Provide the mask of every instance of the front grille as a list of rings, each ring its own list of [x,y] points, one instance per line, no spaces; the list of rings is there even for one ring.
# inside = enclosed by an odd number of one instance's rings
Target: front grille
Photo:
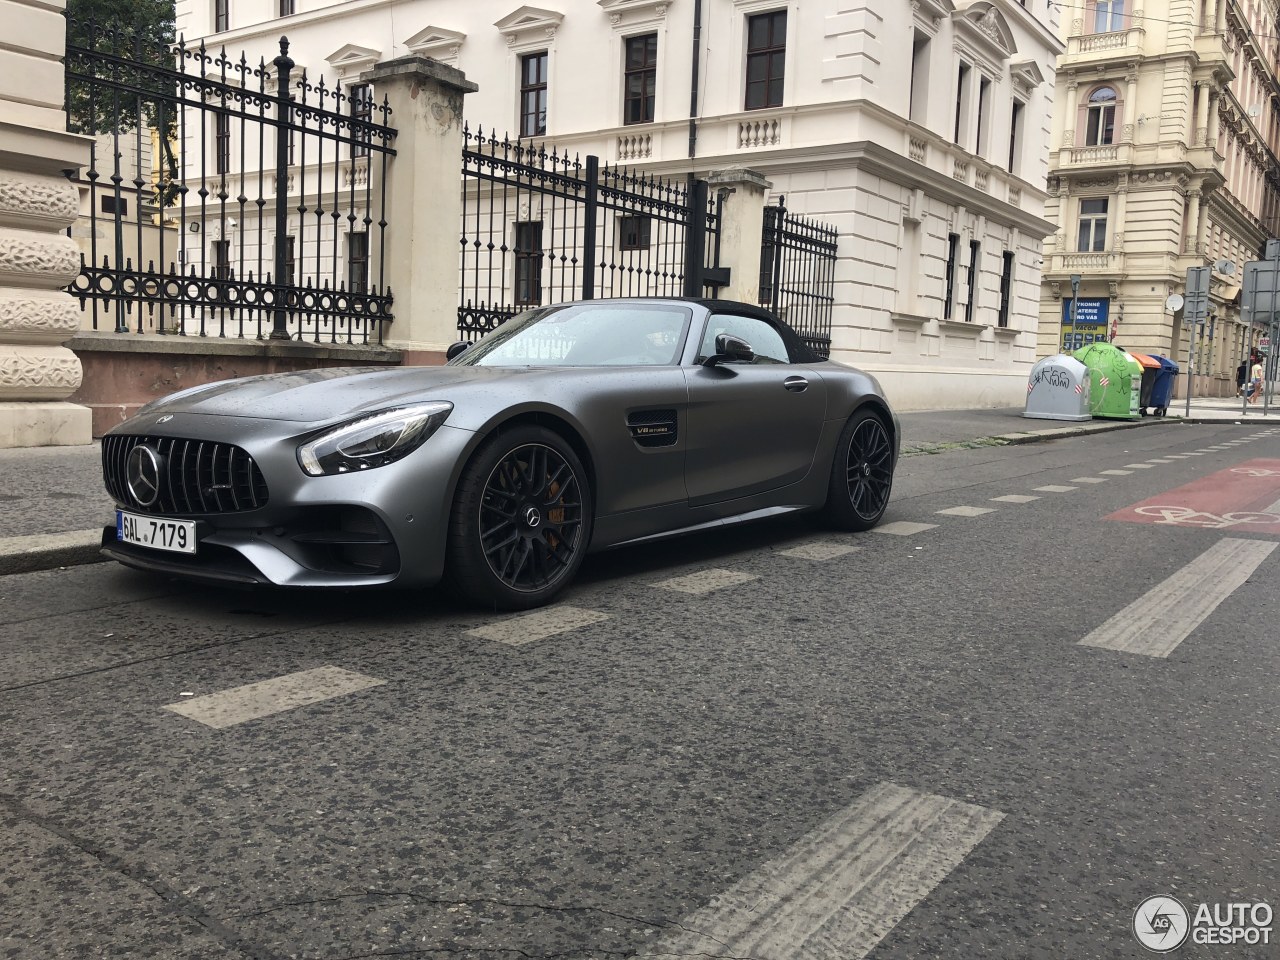
[[[252,456],[233,444],[165,437],[111,435],[103,438],[102,451],[104,480],[108,490],[118,503],[142,509],[154,514],[212,514],[254,510],[266,504],[268,497],[266,481]],[[159,456],[161,468],[158,500],[152,505],[141,504],[129,490],[126,469],[130,451],[139,444],[146,444]]]

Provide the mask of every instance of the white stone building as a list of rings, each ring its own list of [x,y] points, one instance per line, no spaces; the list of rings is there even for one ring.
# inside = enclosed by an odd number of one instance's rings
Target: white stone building
[[[802,0],[544,0],[554,6],[538,7],[501,0],[345,0],[177,0],[178,32],[238,56],[273,58],[280,35],[288,35],[291,55],[310,80],[349,86],[376,63],[418,53],[456,67],[480,88],[465,99],[467,122],[665,175],[747,168],[764,175],[790,210],[836,226],[841,234],[831,355],[875,372],[900,408],[1020,404],[1035,354],[1042,240],[1053,228],[1043,219],[1055,58],[1061,50],[1057,9],[1045,0],[914,0]]]

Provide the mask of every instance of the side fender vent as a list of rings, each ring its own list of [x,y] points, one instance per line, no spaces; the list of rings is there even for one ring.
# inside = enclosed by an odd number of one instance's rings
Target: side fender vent
[[[639,446],[649,448],[671,446],[677,442],[677,415],[675,410],[666,410],[650,410],[634,412],[627,417],[627,424],[633,439]]]

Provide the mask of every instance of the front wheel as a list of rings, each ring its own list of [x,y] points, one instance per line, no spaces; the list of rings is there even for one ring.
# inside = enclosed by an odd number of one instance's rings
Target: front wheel
[[[446,577],[454,589],[473,602],[497,610],[529,609],[549,603],[575,576],[589,544],[592,514],[591,493],[586,473],[574,450],[556,433],[538,426],[523,426],[495,435],[479,449],[465,469],[459,483],[450,524]]]
[[[892,441],[882,419],[870,410],[862,410],[852,416],[841,433],[833,459],[825,514],[830,523],[840,529],[855,531],[869,530],[879,523],[887,506],[892,485],[894,460]]]

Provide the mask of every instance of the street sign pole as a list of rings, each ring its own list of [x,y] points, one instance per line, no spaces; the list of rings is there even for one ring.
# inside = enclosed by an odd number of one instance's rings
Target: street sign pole
[[[1188,268],[1187,272],[1183,322],[1187,330],[1188,343],[1187,384],[1185,406],[1185,415],[1189,419],[1194,377],[1195,352],[1197,333],[1207,314],[1210,273],[1210,268],[1206,266]]]
[[[1270,335],[1275,325],[1276,317],[1277,285],[1276,281],[1278,276],[1277,270],[1280,266],[1280,241],[1272,239],[1267,241],[1265,253],[1272,266],[1271,301],[1271,308],[1268,316],[1266,329]],[[1261,357],[1261,365],[1263,376],[1258,388],[1263,391],[1264,405],[1264,416],[1268,414],[1270,397],[1269,382],[1267,375],[1267,358]],[[1251,369],[1247,372],[1251,375]]]

